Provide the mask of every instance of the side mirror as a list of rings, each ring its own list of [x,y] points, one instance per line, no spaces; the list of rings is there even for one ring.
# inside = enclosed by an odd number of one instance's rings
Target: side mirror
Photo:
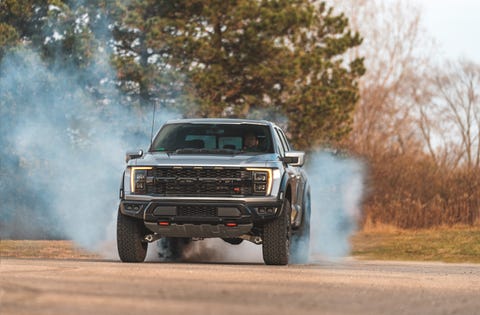
[[[292,166],[295,166],[300,167],[304,165],[305,157],[305,152],[301,151],[289,151],[285,153],[285,157],[283,159],[284,162]]]
[[[144,153],[143,150],[137,150],[139,151],[135,151],[127,152],[126,155],[126,162],[127,164],[130,160],[135,159],[142,157]]]

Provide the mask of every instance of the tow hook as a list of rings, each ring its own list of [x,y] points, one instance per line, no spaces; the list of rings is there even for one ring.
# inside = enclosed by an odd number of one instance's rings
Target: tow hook
[[[144,239],[145,241],[150,243],[155,241],[161,238],[158,234],[149,234],[144,237]]]

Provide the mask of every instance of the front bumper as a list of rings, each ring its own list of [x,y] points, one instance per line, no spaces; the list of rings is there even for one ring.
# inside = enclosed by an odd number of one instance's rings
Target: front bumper
[[[274,219],[280,212],[282,201],[275,197],[224,198],[202,197],[164,197],[136,196],[126,196],[120,203],[120,211],[125,215],[143,219],[146,227],[153,232],[163,237],[237,237],[247,233],[255,226],[260,226]]]
[[[192,237],[203,238],[234,238],[249,233],[254,225],[252,224],[242,224],[232,227],[220,224],[212,225],[214,224],[177,224],[173,223],[168,226],[161,226],[154,222],[145,222],[145,225],[148,229],[162,237],[179,237],[188,238]]]

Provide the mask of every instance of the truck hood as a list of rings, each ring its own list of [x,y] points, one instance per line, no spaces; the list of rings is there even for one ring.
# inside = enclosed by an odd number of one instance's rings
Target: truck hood
[[[199,154],[169,154],[159,152],[161,153],[147,153],[141,158],[132,160],[127,164],[130,166],[222,166],[226,167],[230,166],[235,167],[243,166],[254,167],[266,167],[279,162],[279,158],[277,154],[259,154],[255,155],[249,154],[225,155]]]

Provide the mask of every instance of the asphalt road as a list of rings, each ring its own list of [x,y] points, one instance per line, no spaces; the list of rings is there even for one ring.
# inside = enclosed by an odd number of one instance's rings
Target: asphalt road
[[[0,258],[0,314],[228,314],[419,314],[480,314],[480,265],[357,261],[351,260],[335,263],[319,262],[315,264],[278,267],[254,263],[170,263],[150,262],[139,264],[129,264],[105,260],[52,260]]]

